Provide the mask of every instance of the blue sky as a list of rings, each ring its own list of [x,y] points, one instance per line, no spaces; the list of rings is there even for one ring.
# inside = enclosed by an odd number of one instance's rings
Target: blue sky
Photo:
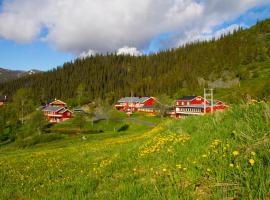
[[[188,25],[180,19],[186,17],[185,13],[181,14],[174,14],[172,21],[179,16],[180,20],[172,24],[164,19],[164,23],[159,21],[154,23],[150,20],[145,22],[145,27],[142,28],[143,33],[134,31],[132,29],[136,30],[139,25],[135,24],[133,28],[133,26],[114,24],[110,27],[111,23],[106,26],[100,26],[100,23],[91,25],[92,20],[87,21],[91,28],[89,29],[84,25],[80,26],[80,20],[83,17],[93,18],[93,16],[74,16],[70,18],[70,22],[73,26],[68,25],[69,20],[59,21],[59,18],[55,19],[48,14],[39,16],[35,19],[25,15],[25,10],[32,6],[34,11],[38,4],[34,4],[31,0],[5,0],[8,6],[4,8],[2,4],[4,0],[0,0],[0,67],[16,70],[28,70],[33,69],[48,70],[61,65],[65,62],[71,61],[81,55],[91,54],[97,52],[119,52],[119,49],[125,53],[131,53],[138,52],[146,54],[156,52],[162,49],[179,46],[183,41],[192,40],[189,33],[197,32],[196,39],[205,33],[201,30],[211,29],[209,36],[214,35],[219,31],[227,28],[233,25],[241,25],[247,27],[254,25],[259,20],[270,18],[270,2],[258,6],[254,6],[244,12],[238,10],[233,13],[224,12],[225,19],[217,17],[216,22],[210,26],[205,21],[210,20],[212,16],[216,16],[214,10],[212,15],[201,14],[206,26],[201,27],[201,23],[196,24],[196,18],[194,22],[194,27]],[[191,18],[199,17],[201,4],[197,4],[191,0],[186,0],[196,9],[199,14]],[[143,19],[138,19],[129,13],[127,14],[132,20],[132,17],[140,23],[144,22],[147,15]],[[52,11],[50,5],[44,4],[44,10]],[[22,8],[20,18],[16,18],[18,15],[17,7]],[[166,5],[169,9],[162,12],[171,12],[170,6],[176,6],[174,5]],[[186,6],[188,12],[189,4],[185,5],[177,5],[181,7]],[[124,34],[118,36],[120,28]],[[118,30],[113,29],[115,26],[119,26]],[[100,9],[107,5],[101,4]],[[154,18],[160,18],[157,14]],[[64,27],[64,32],[60,29]],[[105,34],[109,32],[109,37]],[[113,39],[111,35],[116,35]],[[79,22],[74,20],[78,18]],[[145,13],[149,12],[145,9]],[[107,22],[106,18],[103,22]],[[152,31],[152,26],[155,31]],[[82,30],[78,32],[75,30]]]

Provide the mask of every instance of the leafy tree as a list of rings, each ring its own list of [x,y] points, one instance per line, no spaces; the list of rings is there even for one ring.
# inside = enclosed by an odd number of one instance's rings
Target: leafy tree
[[[78,126],[80,133],[82,130],[82,129],[84,126],[86,122],[86,117],[84,113],[77,113],[74,118],[73,120],[73,124],[74,123],[77,128]]]
[[[25,118],[25,116],[29,114],[34,109],[34,105],[32,93],[30,89],[28,89],[20,88],[15,94],[13,98],[13,104],[15,111],[17,114],[17,116],[20,120],[22,124],[24,124]]]
[[[108,113],[109,119],[109,120],[112,124],[114,129],[114,132],[116,132],[116,125],[120,120],[119,112],[115,109],[111,109],[111,111],[110,109]]]
[[[41,135],[42,131],[42,130],[47,123],[47,122],[42,111],[37,111],[33,113],[28,123],[29,123],[29,127],[28,127],[29,129],[28,130],[33,133],[38,133],[36,134]]]

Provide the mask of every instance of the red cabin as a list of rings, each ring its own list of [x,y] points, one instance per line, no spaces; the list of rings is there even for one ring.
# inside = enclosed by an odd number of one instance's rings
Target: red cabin
[[[43,109],[44,114],[47,118],[49,122],[54,123],[59,123],[67,120],[71,118],[72,116],[72,112],[69,110],[64,107],[66,107],[66,103],[62,101],[55,99],[49,103],[49,105],[44,108]]]

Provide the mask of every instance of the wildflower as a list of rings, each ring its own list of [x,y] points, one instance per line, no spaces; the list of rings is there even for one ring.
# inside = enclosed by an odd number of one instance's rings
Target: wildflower
[[[211,169],[209,168],[207,168],[207,172],[211,172]]]
[[[201,156],[204,158],[206,158],[208,156],[205,154]]]
[[[232,163],[231,162],[229,166],[232,168],[234,167],[234,164]]]
[[[255,163],[255,160],[253,159],[249,159],[249,163],[252,167]]]
[[[186,169],[188,168],[183,168],[184,171],[188,170]]]
[[[238,156],[239,155],[239,151],[233,151],[232,155],[233,153],[233,156]]]
[[[181,164],[177,164],[176,166],[179,170],[180,169],[182,168]]]
[[[251,153],[252,156],[255,156],[256,154],[253,150]]]
[[[165,168],[163,168],[163,172],[166,172],[168,170]]]

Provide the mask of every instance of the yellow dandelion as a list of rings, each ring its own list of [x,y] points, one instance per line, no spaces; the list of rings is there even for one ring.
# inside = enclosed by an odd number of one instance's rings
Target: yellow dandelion
[[[188,168],[183,168],[184,171],[188,170],[186,169]]]
[[[164,167],[162,171],[165,172],[168,170],[165,168]]]
[[[209,168],[207,168],[207,172],[211,172],[211,169]]]
[[[233,151],[232,155],[233,153],[233,156],[238,156],[239,155],[239,151]]]
[[[234,164],[232,163],[231,162],[229,166],[232,168],[234,167]]]
[[[253,159],[249,159],[249,163],[252,167],[255,163],[255,160]]]
[[[253,150],[251,153],[252,156],[255,156],[256,154]]]
[[[176,166],[179,170],[180,169],[182,168],[181,164],[177,164]]]
[[[205,154],[201,156],[204,158],[206,158],[208,156]]]

